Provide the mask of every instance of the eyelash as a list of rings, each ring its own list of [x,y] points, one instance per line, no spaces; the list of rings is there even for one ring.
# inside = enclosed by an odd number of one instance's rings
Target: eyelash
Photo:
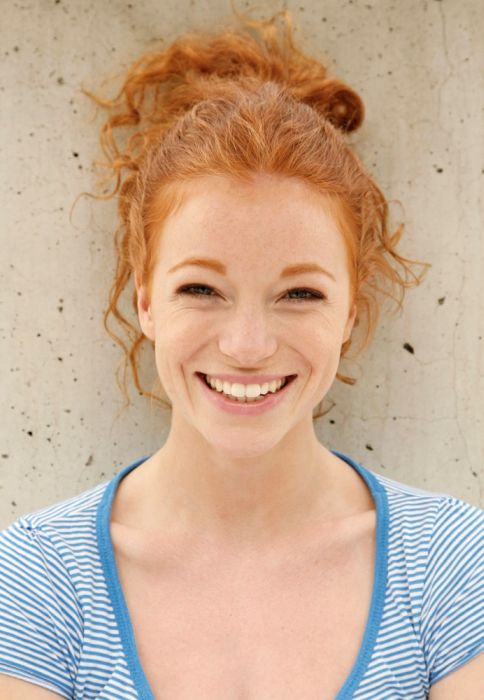
[[[306,292],[312,296],[308,297],[292,299],[290,300],[297,303],[307,301],[311,302],[324,300],[325,296],[320,293],[310,289],[304,288],[294,288],[287,291],[287,293],[297,291],[301,291]],[[188,291],[195,288],[201,288],[213,290],[210,286],[199,284],[194,284],[192,285],[184,285],[177,290],[177,294],[185,294],[200,297],[208,297],[212,295],[203,294],[199,292]]]

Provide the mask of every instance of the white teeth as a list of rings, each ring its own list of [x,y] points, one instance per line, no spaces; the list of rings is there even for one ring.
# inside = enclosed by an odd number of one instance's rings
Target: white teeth
[[[205,377],[207,383],[213,389],[233,398],[248,399],[256,399],[260,396],[269,393],[275,393],[287,383],[287,379],[277,380],[260,385],[254,384],[244,385],[240,383],[232,383],[212,378],[207,375]]]

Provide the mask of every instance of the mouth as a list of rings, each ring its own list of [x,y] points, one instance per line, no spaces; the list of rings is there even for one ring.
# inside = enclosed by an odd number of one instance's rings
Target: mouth
[[[285,377],[280,387],[274,392],[268,391],[264,394],[260,394],[258,397],[252,398],[243,397],[239,398],[226,396],[222,391],[218,391],[215,389],[208,383],[206,374],[197,371],[196,374],[205,384],[210,390],[227,398],[236,402],[243,403],[259,402],[265,398],[279,393],[289,384],[296,379],[297,375],[289,375]]]

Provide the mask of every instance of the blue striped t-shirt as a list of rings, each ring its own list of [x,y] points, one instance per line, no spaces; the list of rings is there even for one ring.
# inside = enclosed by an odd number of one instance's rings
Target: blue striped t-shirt
[[[19,678],[76,700],[155,699],[140,662],[132,626],[117,572],[109,526],[112,501],[120,480],[149,457],[143,457],[123,468],[115,477],[72,498],[22,516],[0,532],[0,673]],[[418,489],[374,473],[341,453],[333,452],[360,473],[371,491],[376,507],[376,556],[372,596],[362,643],[351,671],[334,700],[419,700],[427,698],[430,686],[483,651],[483,588],[482,543],[484,511],[450,495]]]

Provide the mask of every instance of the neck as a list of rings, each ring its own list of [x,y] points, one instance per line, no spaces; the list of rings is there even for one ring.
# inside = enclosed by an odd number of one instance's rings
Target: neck
[[[174,424],[164,446],[132,474],[137,477],[131,492],[131,500],[122,510],[125,524],[140,529],[189,538],[197,538],[238,548],[269,545],[297,534],[314,523],[344,517],[373,507],[371,495],[354,470],[319,443],[313,431],[313,439],[301,431],[285,437],[283,441],[268,451],[251,454],[234,456],[233,451],[214,450],[197,432],[198,439],[188,440],[185,426],[182,439],[178,439]]]

